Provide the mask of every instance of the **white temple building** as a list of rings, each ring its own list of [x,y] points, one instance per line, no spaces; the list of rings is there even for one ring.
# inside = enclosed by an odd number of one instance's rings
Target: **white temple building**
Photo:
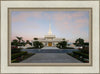
[[[56,38],[56,36],[52,34],[52,31],[51,31],[51,24],[49,24],[49,31],[48,34],[44,36],[44,38],[38,38],[38,40],[34,40],[32,41],[32,44],[34,41],[39,41],[39,42],[42,42],[44,44],[44,46],[49,46],[50,47],[50,46],[56,46],[56,45],[58,42],[61,42],[61,41],[67,41],[65,38]],[[33,44],[32,45],[33,45]]]

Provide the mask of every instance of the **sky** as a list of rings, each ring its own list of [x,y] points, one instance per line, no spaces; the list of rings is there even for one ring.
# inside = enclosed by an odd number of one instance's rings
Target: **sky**
[[[54,35],[58,38],[67,38],[65,39],[70,41],[68,42],[75,42],[76,39],[81,38],[85,40],[85,42],[88,42],[89,40],[89,12],[87,11],[12,11],[11,14],[11,27],[12,31],[11,29],[12,40],[17,38],[16,37],[16,36],[23,37],[23,40],[33,40],[34,37],[43,38],[45,34],[46,35],[47,35],[49,30],[49,24],[51,24],[51,30],[53,34]]]

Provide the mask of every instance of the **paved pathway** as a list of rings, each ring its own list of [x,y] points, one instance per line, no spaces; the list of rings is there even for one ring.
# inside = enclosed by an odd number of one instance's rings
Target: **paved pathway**
[[[72,53],[74,51],[80,51],[77,49],[23,49],[20,51],[27,51],[29,53]]]
[[[50,49],[60,49],[56,47],[44,47],[41,49],[47,49],[45,50]]]
[[[36,53],[36,54],[25,60],[24,60],[21,62],[19,63],[83,63],[78,60],[72,57],[65,53]]]

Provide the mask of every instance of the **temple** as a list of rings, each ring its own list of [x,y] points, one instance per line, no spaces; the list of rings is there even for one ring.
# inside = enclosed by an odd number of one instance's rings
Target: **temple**
[[[51,24],[49,24],[49,30],[48,34],[43,37],[45,38],[38,38],[37,40],[33,40],[33,42],[36,41],[42,42],[44,46],[50,46],[48,47],[56,46],[57,43],[63,41],[68,41],[64,38],[56,38],[56,36],[52,34],[51,28]],[[32,45],[33,45],[33,44],[32,43]]]

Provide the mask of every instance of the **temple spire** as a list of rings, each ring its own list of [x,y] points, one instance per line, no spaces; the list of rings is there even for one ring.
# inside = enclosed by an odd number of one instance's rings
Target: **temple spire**
[[[49,24],[49,30],[48,35],[52,35],[51,28],[51,24]]]

